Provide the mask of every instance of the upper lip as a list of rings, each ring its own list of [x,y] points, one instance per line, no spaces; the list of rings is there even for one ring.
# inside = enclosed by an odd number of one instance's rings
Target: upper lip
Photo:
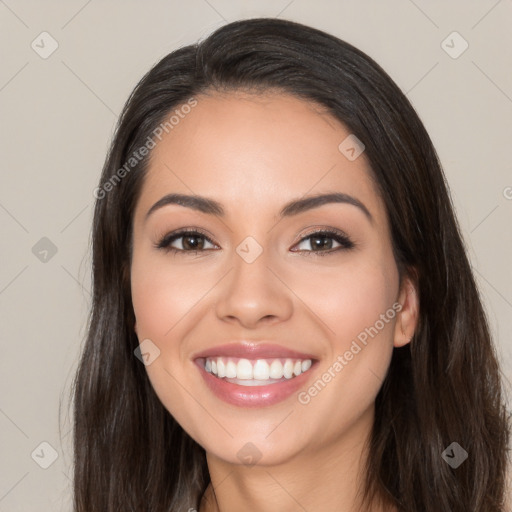
[[[312,354],[305,353],[290,349],[280,345],[268,343],[257,343],[243,342],[234,342],[216,346],[209,348],[194,355],[192,359],[220,356],[253,359],[278,358],[311,359],[316,359]]]

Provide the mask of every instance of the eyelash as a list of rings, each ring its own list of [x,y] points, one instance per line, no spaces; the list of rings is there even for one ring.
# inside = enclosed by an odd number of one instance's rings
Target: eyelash
[[[348,236],[342,232],[334,229],[330,230],[323,229],[307,233],[294,245],[297,245],[314,236],[320,236],[333,239],[341,245],[333,249],[316,251],[312,250],[297,250],[292,252],[309,253],[315,253],[313,255],[324,256],[336,253],[341,250],[349,250],[354,248],[356,244],[350,240]],[[203,238],[213,245],[215,245],[213,241],[207,236],[207,234],[196,228],[186,228],[179,231],[165,235],[160,241],[155,244],[155,248],[176,254],[181,253],[191,253],[196,254],[207,251],[212,249],[192,250],[178,249],[174,247],[170,247],[171,243],[180,238],[187,236],[198,236]]]

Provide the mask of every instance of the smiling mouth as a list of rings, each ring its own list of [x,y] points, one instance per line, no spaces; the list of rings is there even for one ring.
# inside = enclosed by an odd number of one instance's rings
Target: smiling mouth
[[[197,357],[194,361],[208,388],[216,397],[232,405],[243,408],[264,407],[275,405],[289,398],[308,382],[313,374],[313,369],[317,367],[318,360],[314,358],[301,358],[294,355],[283,358],[277,356],[273,357],[248,359],[231,356],[207,356]]]
[[[231,383],[243,386],[263,386],[274,384],[293,379],[309,370],[312,365],[312,359],[284,358],[265,358],[253,359],[229,357],[220,357],[213,357],[201,358],[198,362],[204,369],[208,373],[218,378]]]

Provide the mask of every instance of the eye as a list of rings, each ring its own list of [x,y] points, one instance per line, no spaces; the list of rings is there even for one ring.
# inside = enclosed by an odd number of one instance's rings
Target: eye
[[[292,252],[313,253],[320,256],[334,253],[343,250],[352,249],[355,245],[346,234],[338,230],[324,230],[315,231],[302,238],[298,244],[299,249]],[[217,247],[206,234],[195,228],[193,229],[187,228],[179,231],[165,235],[159,242],[155,244],[156,248],[175,253],[193,253],[197,254]],[[309,245],[311,249],[299,247]],[[337,243],[338,247],[333,247],[333,243]],[[208,248],[205,244],[209,244],[213,247]]]
[[[215,244],[203,233],[198,230],[185,229],[165,235],[156,245],[157,248],[170,252],[178,253],[179,252],[188,252],[197,253],[210,249],[204,245],[210,243],[215,248]],[[178,247],[172,246],[177,242]]]
[[[293,252],[302,252],[317,253],[317,255],[322,256],[340,251],[354,248],[355,244],[351,241],[347,235],[340,231],[336,230],[319,230],[309,234],[301,240],[297,246],[305,246],[309,245],[312,249],[303,248]],[[333,247],[333,242],[338,243],[338,247]]]

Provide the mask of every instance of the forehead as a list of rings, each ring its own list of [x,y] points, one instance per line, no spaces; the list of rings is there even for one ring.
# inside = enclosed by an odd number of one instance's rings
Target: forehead
[[[337,191],[352,195],[363,201],[376,219],[386,214],[371,177],[370,168],[363,152],[356,160],[349,160],[338,146],[352,134],[343,124],[316,104],[282,93],[249,94],[237,92],[196,96],[197,104],[164,134],[153,150],[138,207],[147,209],[165,193],[176,192],[209,196],[224,204],[229,215],[251,214],[280,208],[283,203],[309,194]]]

